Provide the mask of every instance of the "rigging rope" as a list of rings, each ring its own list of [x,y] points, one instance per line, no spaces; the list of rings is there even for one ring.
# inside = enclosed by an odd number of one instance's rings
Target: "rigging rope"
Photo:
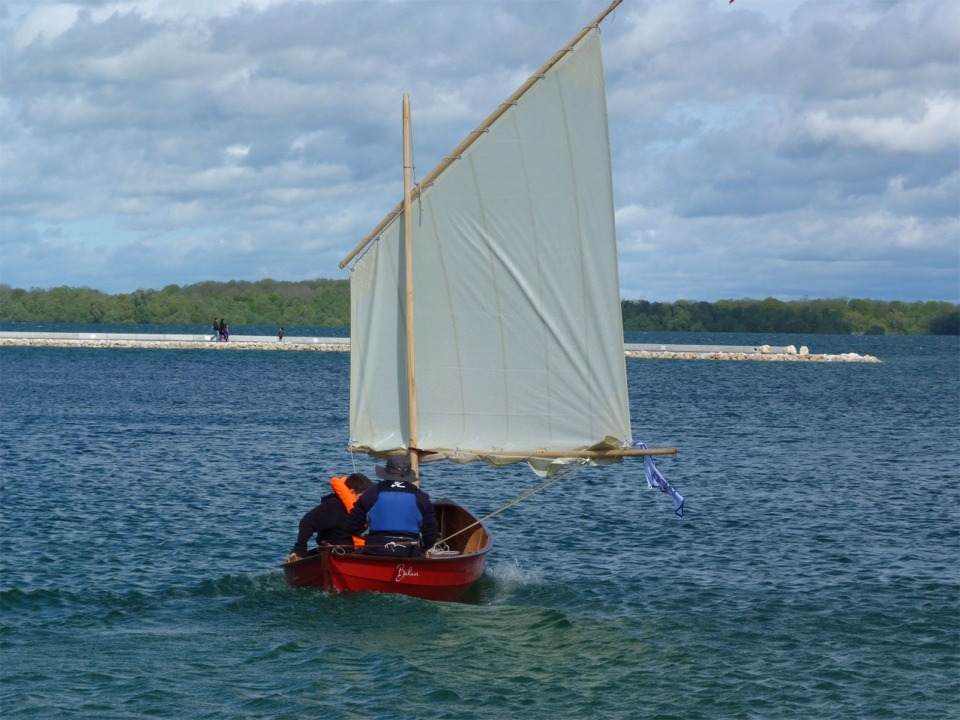
[[[530,490],[494,511],[452,534],[442,538],[437,541],[436,545],[447,542],[452,538],[472,528],[482,524],[482,523],[524,500],[552,485],[571,474],[581,467],[589,462],[587,458],[578,458],[571,464],[566,466],[553,475],[549,480]]]
[[[483,517],[453,533],[440,539],[435,543],[434,547],[440,546],[460,534],[479,525],[522,501],[547,488],[570,475],[581,467],[589,463],[589,458],[577,458],[570,464],[565,466],[544,482]],[[350,451],[351,459],[356,473],[356,452]]]

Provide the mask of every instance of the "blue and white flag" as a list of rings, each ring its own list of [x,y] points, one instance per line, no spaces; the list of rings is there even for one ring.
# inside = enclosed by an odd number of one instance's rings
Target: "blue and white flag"
[[[662,491],[670,494],[674,502],[674,510],[677,515],[681,517],[683,516],[685,498],[681,494],[676,491],[664,477],[656,466],[652,456],[648,455],[644,457],[644,466],[647,483],[650,488],[658,489]],[[645,443],[636,441],[633,445],[642,449],[646,449]]]

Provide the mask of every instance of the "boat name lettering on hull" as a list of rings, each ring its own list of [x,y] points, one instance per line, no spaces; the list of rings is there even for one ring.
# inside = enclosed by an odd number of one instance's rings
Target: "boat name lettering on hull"
[[[399,582],[408,577],[419,577],[419,572],[414,568],[408,568],[403,564],[401,564],[396,567],[395,582]]]

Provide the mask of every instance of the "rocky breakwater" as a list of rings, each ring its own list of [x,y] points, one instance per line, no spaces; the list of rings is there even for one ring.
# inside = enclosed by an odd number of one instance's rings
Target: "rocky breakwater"
[[[350,351],[349,343],[329,342],[286,342],[255,340],[232,340],[225,342],[186,340],[83,339],[51,338],[21,338],[1,337],[0,346],[78,347],[93,348],[185,349],[199,349],[223,351],[240,350],[297,351]]]
[[[236,336],[225,342],[213,341],[208,336],[198,335],[166,336],[150,335],[60,333],[6,332],[0,334],[0,346],[167,349],[232,351],[237,350],[350,352],[349,338],[285,337],[282,342],[272,337],[258,336]],[[793,346],[775,348],[768,345],[747,347],[676,345],[627,345],[624,352],[628,358],[677,359],[690,360],[725,360],[799,362],[881,362],[876,357],[854,353],[832,354],[812,354],[805,345],[798,350]]]
[[[626,350],[627,358],[703,360],[730,360],[780,362],[842,362],[877,363],[882,362],[874,356],[855,353],[827,354],[811,354],[807,346],[802,346],[799,350],[793,345],[775,350],[768,345],[763,345],[751,351],[729,351],[721,349],[689,351],[677,350]]]

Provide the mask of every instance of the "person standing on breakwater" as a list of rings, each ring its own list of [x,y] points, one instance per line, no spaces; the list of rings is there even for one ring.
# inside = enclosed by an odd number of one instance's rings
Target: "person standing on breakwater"
[[[220,328],[221,340],[225,342],[229,340],[229,328],[223,319],[221,319]]]
[[[214,316],[213,323],[213,328],[214,334],[210,341],[215,341],[219,340],[220,334],[220,324],[218,318]]]
[[[284,329],[282,326],[279,328],[278,335],[278,342],[282,342],[284,335]]]

